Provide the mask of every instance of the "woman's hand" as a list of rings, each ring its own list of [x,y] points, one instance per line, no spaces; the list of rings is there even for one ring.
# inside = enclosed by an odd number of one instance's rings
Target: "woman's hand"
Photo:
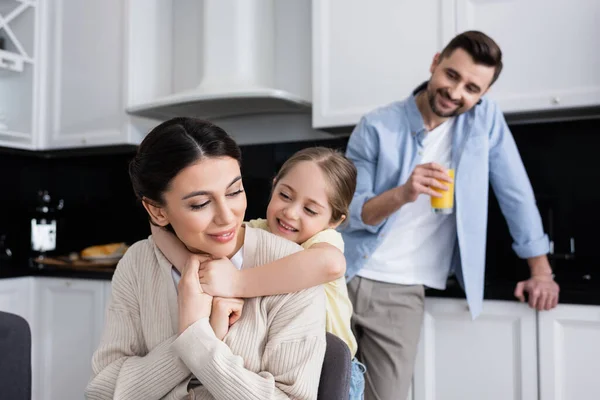
[[[216,297],[213,299],[212,310],[210,317],[210,324],[219,340],[223,340],[229,329],[241,316],[244,303],[243,299],[233,298],[228,298]]]
[[[213,299],[210,295],[204,293],[201,286],[198,278],[199,274],[200,264],[203,258],[199,256],[190,256],[187,260],[182,273],[182,277],[178,285],[179,332],[179,334],[183,333],[187,328],[199,320],[206,317],[210,317]]]
[[[199,272],[199,278],[203,288],[207,293],[213,296],[226,297],[242,297],[242,282],[241,273],[228,258],[224,257],[223,258],[204,261],[201,264]]]

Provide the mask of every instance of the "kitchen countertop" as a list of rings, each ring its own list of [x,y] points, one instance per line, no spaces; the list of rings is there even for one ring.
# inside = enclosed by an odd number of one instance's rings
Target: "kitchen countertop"
[[[111,280],[114,272],[114,270],[110,269],[105,272],[95,271],[72,270],[63,268],[52,268],[36,269],[24,267],[6,266],[0,266],[0,279],[30,276],[52,277],[63,278],[83,279],[106,280]]]
[[[24,267],[20,268],[12,266],[0,266],[0,279],[30,276],[50,277],[76,279],[87,279],[108,280],[112,279],[113,271],[109,269],[105,272],[86,271],[63,269],[54,269],[46,268],[39,270]],[[567,304],[577,304],[600,305],[600,287],[597,283],[585,282],[572,283],[557,281],[561,287],[560,296],[560,303]],[[484,298],[487,300],[494,300],[517,301],[513,294],[517,282],[495,282],[486,285]],[[456,298],[464,298],[465,296],[463,291],[455,279],[450,278],[448,282],[446,290],[442,291],[433,289],[426,289],[426,297]]]
[[[557,278],[557,282],[560,286],[559,303],[566,304],[600,305],[600,288],[598,284],[580,282],[576,283],[568,282],[562,282]],[[490,283],[485,285],[484,299],[489,300],[495,300],[518,301],[514,296],[514,292],[517,282],[503,281],[505,282],[496,282]],[[442,291],[434,289],[426,289],[426,297],[466,298],[464,292],[457,281],[451,278],[448,282],[446,290]]]

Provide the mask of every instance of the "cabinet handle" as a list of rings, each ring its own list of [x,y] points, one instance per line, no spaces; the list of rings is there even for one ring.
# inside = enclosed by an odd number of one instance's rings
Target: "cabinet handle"
[[[560,104],[560,98],[556,96],[551,99],[551,103],[554,105],[556,105]]]

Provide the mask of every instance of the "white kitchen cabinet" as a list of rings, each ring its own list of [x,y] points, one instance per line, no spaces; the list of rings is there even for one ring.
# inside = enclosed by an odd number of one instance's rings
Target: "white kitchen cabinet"
[[[0,146],[36,150],[134,143],[140,139],[125,114],[126,86],[124,82],[126,61],[125,20],[126,3],[118,0],[95,0],[82,2],[77,0],[45,1],[6,0],[0,3],[0,21],[10,19],[10,23],[0,24],[0,34],[5,33],[6,50],[0,53]],[[11,64],[2,63],[3,59],[13,60]]]
[[[33,278],[27,277],[18,277],[16,278],[0,279],[0,311],[7,312],[18,315],[26,319],[31,326],[34,319],[33,284]]]
[[[503,112],[512,114],[560,110],[600,105],[600,53],[593,50],[596,38],[600,37],[600,2],[596,0],[559,0],[549,3],[543,0],[426,0],[418,2],[383,0],[368,3],[358,0],[313,0],[313,126],[318,128],[354,126],[364,114],[388,103],[406,98],[417,85],[429,78],[429,67],[435,53],[440,51],[458,33],[473,29],[485,32],[498,42],[503,52],[504,69],[488,95],[499,103]]]
[[[600,399],[600,381],[597,373],[600,368],[600,306],[573,305],[558,305],[555,309],[547,312],[539,313],[540,391],[540,400]]]
[[[543,0],[520,1],[516,0],[486,1],[476,0],[457,0],[457,31],[481,30],[496,40],[503,52],[504,68],[497,83],[491,89],[490,96],[497,101],[502,110],[506,113],[594,106],[600,105],[600,53],[592,50],[597,44],[600,37],[600,2],[596,0],[555,0],[550,3]]]
[[[413,386],[414,400],[510,400],[538,400],[537,379],[537,360],[536,311],[529,308],[524,304],[500,301],[486,301],[481,315],[474,322],[471,317],[465,299],[426,298],[424,322],[415,368]]]
[[[57,399],[66,400],[83,398],[84,390],[91,376],[91,358],[99,342],[104,320],[105,290],[105,281],[56,278],[36,278],[37,304],[39,319],[39,329],[38,364],[34,367],[37,372],[37,379],[34,383],[38,388],[38,399]]]
[[[358,0],[313,0],[313,126],[317,128],[355,125],[362,115],[382,105],[405,98],[421,83],[429,78],[429,68],[434,56],[455,34],[454,6],[456,0],[424,0],[416,2],[391,0],[381,0],[370,2]]]
[[[40,64],[39,33],[37,28],[41,19],[40,10],[44,7],[38,7],[37,2],[22,2],[15,0],[0,1],[0,35],[4,40],[4,45],[0,52],[0,146],[23,148],[33,148],[35,144],[34,136],[35,126],[38,122],[38,98],[37,90],[40,86]]]
[[[102,315],[102,323],[100,327],[99,336],[100,338],[103,331],[105,320],[106,315],[106,311],[111,299],[111,281],[107,281],[102,283],[103,289],[103,309],[104,311]]]

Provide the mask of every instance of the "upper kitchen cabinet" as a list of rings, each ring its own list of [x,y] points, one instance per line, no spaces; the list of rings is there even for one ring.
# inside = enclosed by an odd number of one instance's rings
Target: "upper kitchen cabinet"
[[[358,0],[313,0],[313,126],[317,128],[355,125],[362,115],[380,106],[405,98],[421,83],[429,78],[429,68],[434,56],[455,34],[454,18],[455,0],[431,0],[413,1],[381,0],[369,2]]]
[[[500,46],[503,52],[504,68],[499,78],[490,91],[490,97],[496,100],[505,113],[515,113],[596,106],[600,104],[600,54],[597,49],[600,32],[600,2],[596,0],[557,0],[550,2],[542,0],[519,1],[515,0],[457,0],[457,32],[476,29],[489,34]]]
[[[128,88],[127,111],[132,115],[162,120],[178,116],[194,116],[211,120],[259,114],[298,113],[310,114],[311,85],[310,66],[310,0],[292,1],[257,0],[182,0],[173,2],[160,0],[130,0],[128,14]]]
[[[488,34],[500,44],[504,57],[504,71],[489,93],[497,101],[504,112],[517,116],[534,112],[573,109],[600,105],[600,54],[593,47],[600,36],[600,2],[596,0],[558,0],[550,3],[542,0],[427,0],[416,2],[392,0],[380,0],[368,3],[357,0],[313,0],[313,126],[324,128],[356,125],[362,115],[378,107],[407,97],[416,86],[430,76],[429,67],[434,54],[440,51],[457,33],[469,30],[480,30]]]
[[[40,18],[40,7],[36,2],[16,1],[0,1],[0,146],[7,146],[21,148],[34,148],[33,130],[38,118],[34,118],[34,110],[38,108],[34,101],[39,86],[40,72],[40,61],[37,31]]]
[[[24,0],[5,0],[0,3],[0,34],[5,49],[0,51],[0,146],[34,150],[131,143],[133,135],[126,123],[125,112],[125,91],[124,78],[126,49],[124,40],[126,3],[118,0],[96,0],[88,1],[68,0],[46,1]]]

